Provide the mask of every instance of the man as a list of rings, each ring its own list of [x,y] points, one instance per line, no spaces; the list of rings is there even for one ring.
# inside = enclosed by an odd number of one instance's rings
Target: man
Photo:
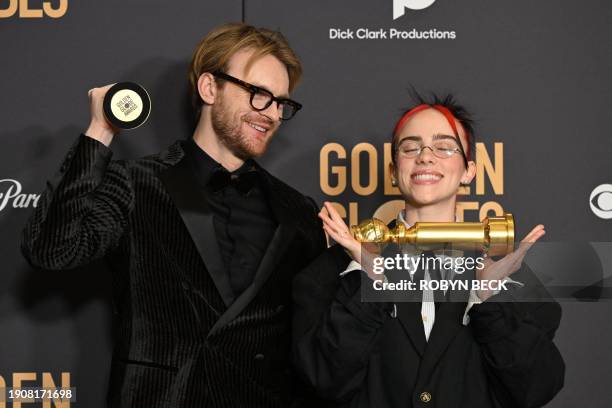
[[[301,106],[287,97],[301,76],[301,64],[281,33],[240,24],[228,24],[211,31],[195,50],[189,76],[200,117],[191,140],[177,142],[157,155],[137,160],[112,161],[109,146],[116,132],[103,118],[102,101],[109,86],[90,90],[91,125],[70,150],[57,178],[49,183],[24,231],[22,251],[31,264],[48,269],[73,268],[106,256],[113,270],[116,334],[109,393],[109,405],[125,407],[285,407],[298,403],[290,368],[291,279],[323,249],[326,245],[314,203],[267,172],[252,159],[263,154],[282,120],[290,119]]]

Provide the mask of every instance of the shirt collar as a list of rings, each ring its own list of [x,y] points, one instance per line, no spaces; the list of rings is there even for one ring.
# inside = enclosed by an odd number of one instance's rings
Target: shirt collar
[[[410,228],[412,225],[407,222],[405,218],[405,209],[401,209],[396,218],[397,223],[401,222],[408,228]],[[455,222],[458,222],[457,217],[455,217]]]
[[[405,209],[401,209],[396,218],[397,222],[398,223],[402,223],[406,226],[404,227],[410,228],[411,226],[405,219]]]
[[[229,171],[216,161],[200,147],[196,143],[192,137],[183,144],[185,153],[191,163],[191,166],[196,178],[203,186],[207,186],[213,173],[216,171]],[[256,162],[252,159],[247,159],[239,169],[229,173],[234,174],[241,174],[248,171],[254,170],[258,171],[259,169]]]

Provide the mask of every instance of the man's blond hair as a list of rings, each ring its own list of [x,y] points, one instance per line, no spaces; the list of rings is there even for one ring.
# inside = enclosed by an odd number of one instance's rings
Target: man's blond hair
[[[257,58],[267,55],[272,55],[282,62],[287,69],[289,80],[289,91],[292,91],[301,78],[302,72],[301,62],[284,37],[280,32],[262,28],[258,28],[242,23],[228,23],[215,28],[204,37],[195,50],[193,55],[189,73],[189,79],[191,87],[193,105],[198,113],[203,104],[198,91],[198,79],[204,72],[227,71],[230,58],[237,52],[244,49],[253,49],[254,53],[247,64],[247,70]]]

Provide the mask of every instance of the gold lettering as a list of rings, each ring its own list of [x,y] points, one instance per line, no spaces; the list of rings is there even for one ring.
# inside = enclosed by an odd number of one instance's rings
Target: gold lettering
[[[50,373],[44,372],[42,375],[42,379],[43,389],[55,390],[56,386]],[[61,372],[61,389],[70,389],[70,372]],[[69,397],[64,399],[53,399],[53,403],[56,408],[70,408],[70,401]],[[43,401],[42,408],[51,408],[51,399],[44,399]]]
[[[0,377],[0,396],[1,394],[2,398],[0,398],[0,408],[6,408],[6,402],[4,396],[7,396],[6,389],[6,383],[3,377],[1,375]]]
[[[46,15],[52,18],[59,18],[65,15],[67,11],[68,7],[68,0],[59,0],[59,4],[57,9],[52,8],[51,3],[49,2],[44,2],[43,5],[43,9]]]
[[[399,195],[401,194],[398,188],[393,186],[391,183],[391,179],[389,171],[389,167],[392,161],[391,143],[385,143],[383,151],[383,162],[384,160],[383,166],[384,178],[383,176],[384,182],[384,195]]]
[[[458,201],[456,204],[456,214],[457,222],[463,222],[465,218],[464,213],[466,212],[464,211],[474,210],[478,210],[478,206],[479,206],[478,202],[468,202]]]
[[[23,381],[36,381],[36,372],[25,372],[23,373],[13,373],[13,389],[20,389]],[[36,401],[33,399],[29,399],[24,398],[20,399],[15,399],[13,402],[13,408],[22,408],[22,403],[32,403]]]
[[[485,218],[489,216],[500,216],[504,214],[502,206],[498,203],[493,201],[488,201],[481,206],[479,214],[479,218],[481,221]],[[489,214],[489,212],[493,212],[493,214]]]
[[[18,0],[9,0],[9,4],[7,8],[5,9],[0,9],[0,18],[7,18],[11,17],[17,12],[19,3],[18,4]]]
[[[376,148],[372,145],[368,143],[359,143],[352,149],[351,156],[351,186],[356,194],[364,196],[371,194],[376,191],[378,180],[378,176],[377,159],[378,157]],[[360,153],[366,152],[368,157],[369,183],[365,186],[361,185],[360,180]]]
[[[489,180],[495,194],[500,195],[504,193],[504,185],[503,178],[504,170],[503,147],[503,143],[494,143],[494,151],[495,165],[493,165],[486,149],[483,143],[477,143],[476,150],[476,164],[477,168],[476,181],[476,195],[485,195],[485,174],[489,175]]]
[[[320,188],[327,196],[336,196],[342,193],[346,188],[346,166],[331,166],[331,173],[337,176],[337,182],[336,186],[330,186],[329,161],[329,154],[335,152],[338,159],[346,159],[346,152],[343,146],[337,143],[328,143],[320,150]]]
[[[20,0],[19,11],[19,16],[23,18],[42,18],[43,16],[43,11],[39,9],[30,9],[28,4],[29,0]]]

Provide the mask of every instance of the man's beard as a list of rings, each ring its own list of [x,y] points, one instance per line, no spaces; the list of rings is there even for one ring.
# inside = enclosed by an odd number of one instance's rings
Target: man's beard
[[[211,123],[214,131],[222,144],[228,148],[234,155],[242,160],[246,160],[252,158],[261,156],[266,150],[271,137],[268,137],[262,149],[259,150],[249,142],[248,138],[241,130],[243,122],[242,118],[234,119],[230,111],[225,105],[223,98],[220,101],[212,106],[211,113]]]

